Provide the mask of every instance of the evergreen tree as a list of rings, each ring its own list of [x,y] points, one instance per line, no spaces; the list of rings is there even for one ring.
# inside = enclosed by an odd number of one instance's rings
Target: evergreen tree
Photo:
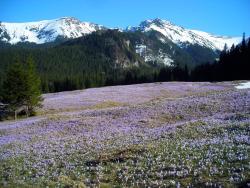
[[[185,65],[183,73],[183,81],[189,81],[189,71],[187,65]]]
[[[29,57],[26,62],[25,66],[18,60],[8,68],[6,79],[3,84],[3,102],[7,104],[10,111],[14,112],[15,114],[15,119],[16,119],[19,112],[24,111],[25,111],[27,116],[34,112],[34,107],[39,105],[41,101],[40,84],[40,80],[37,76],[35,72],[34,64],[33,63],[32,58]]]
[[[30,113],[34,113],[34,107],[42,105],[41,104],[42,99],[41,96],[41,83],[40,79],[37,74],[35,69],[34,62],[31,56],[30,55],[27,59],[26,64],[26,72],[25,70],[26,76],[27,77],[26,80],[27,80],[26,87],[26,92],[25,90],[26,95],[25,99],[28,110],[27,112],[29,113],[28,116]]]
[[[24,104],[25,102],[25,97],[26,79],[24,70],[20,62],[19,61],[11,65],[7,72],[7,76],[6,79],[3,84],[3,102],[7,104],[9,110],[15,112],[15,119],[16,119],[18,111]]]
[[[246,43],[245,36],[245,31],[243,34],[241,46],[241,49],[244,51],[246,47]]]

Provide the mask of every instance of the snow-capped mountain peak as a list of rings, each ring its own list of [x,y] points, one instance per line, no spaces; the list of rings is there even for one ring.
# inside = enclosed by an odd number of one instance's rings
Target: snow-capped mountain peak
[[[127,28],[127,30],[132,31],[136,31],[138,30],[143,32],[156,31],[160,32],[160,33],[173,42],[181,47],[185,47],[185,46],[190,44],[195,45],[195,44],[216,50],[223,50],[225,44],[230,47],[233,44],[237,44],[241,41],[241,37],[232,37],[216,36],[205,32],[194,30],[186,29],[182,27],[178,26],[174,24],[169,21],[156,18],[157,19],[142,21],[138,27],[133,27]]]
[[[76,18],[70,17],[63,17],[58,19],[50,20],[45,20],[36,22],[16,23],[6,23],[4,22],[0,23],[0,40],[13,44],[20,42],[33,42],[38,44],[55,41],[58,37],[69,38],[76,38],[93,32],[104,28],[103,26],[87,22],[82,22]]]
[[[139,26],[142,27],[140,28],[146,27],[153,24],[158,26],[161,27],[163,26],[164,28],[164,25],[175,25],[169,21],[160,19],[161,18],[156,18],[152,20],[151,19],[143,21],[144,22],[141,22]]]
[[[67,38],[77,38],[93,32],[99,30],[106,29],[104,26],[88,22],[83,22],[73,17],[64,17],[56,19],[50,20],[45,20],[36,22],[16,23],[12,23],[0,22],[0,40],[8,43],[15,44],[19,42],[33,42],[38,44],[55,41],[58,37]],[[191,44],[194,45],[204,46],[213,50],[223,50],[225,43],[229,47],[233,44],[237,44],[241,41],[241,37],[236,37],[234,38],[230,37],[216,36],[205,32],[194,30],[186,29],[182,27],[178,26],[174,24],[169,21],[158,18],[141,22],[139,26],[135,27],[128,26],[124,31],[129,32],[140,31],[145,32],[156,31],[162,34],[166,39],[170,40],[174,43],[181,47],[185,47]],[[164,38],[160,38],[160,39],[164,44]],[[121,28],[118,30],[122,32]]]

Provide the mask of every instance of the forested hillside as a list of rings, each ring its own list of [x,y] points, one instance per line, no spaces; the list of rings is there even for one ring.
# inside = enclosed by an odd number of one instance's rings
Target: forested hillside
[[[1,44],[0,55],[0,88],[4,80],[6,71],[9,65],[17,61],[24,62],[28,56],[32,56],[41,79],[42,91],[46,93],[70,90],[82,89],[92,87],[98,87],[108,85],[128,84],[137,83],[163,81],[200,81],[204,80],[209,81],[225,80],[244,79],[248,79],[247,72],[249,65],[249,42],[244,39],[241,45],[234,46],[229,50],[225,49],[222,53],[218,62],[213,62],[216,55],[207,49],[200,46],[191,45],[187,48],[182,49],[170,41],[163,43],[158,40],[162,35],[158,32],[153,31],[145,33],[139,31],[135,32],[120,32],[117,30],[102,30],[89,35],[71,40],[59,39],[52,43],[47,43],[39,45],[31,43],[23,43],[15,45]],[[162,60],[169,58],[163,54],[171,54],[173,51],[175,54],[171,64],[167,64]],[[138,45],[144,44],[148,48],[138,49]]]
[[[20,58],[22,62],[29,54],[33,57],[42,81],[43,92],[50,92],[85,88],[90,87],[102,86],[108,83],[119,82],[122,80],[122,76],[119,72],[121,68],[129,67],[135,65],[143,64],[143,60],[126,44],[126,41],[122,40],[117,32],[111,32],[104,36],[101,34],[96,33],[85,37],[81,39],[77,39],[73,41],[54,46],[42,45],[38,48],[31,45],[23,47],[18,46],[3,48],[0,50],[1,72],[1,80],[3,80],[5,71],[8,65]]]
[[[0,83],[2,84],[5,75],[5,71],[10,64],[18,60],[24,61],[30,54],[33,58],[41,78],[43,92],[52,92],[70,90],[81,89],[91,87],[97,87],[107,85],[111,85],[137,83],[157,81],[158,72],[161,67],[166,66],[159,60],[145,61],[144,57],[140,54],[136,53],[136,45],[142,43],[147,44],[150,49],[147,53],[158,55],[158,50],[162,48],[165,53],[170,53],[170,46],[175,48],[176,58],[174,62],[182,67],[186,64],[190,67],[194,65],[194,61],[191,56],[184,52],[177,46],[169,41],[169,45],[163,44],[156,39],[157,36],[153,33],[145,35],[140,32],[132,33],[124,33],[113,30],[95,32],[86,36],[60,43],[59,40],[54,43],[48,43],[40,45],[29,43],[25,43],[14,45],[2,44],[0,52],[0,73],[1,71]]]

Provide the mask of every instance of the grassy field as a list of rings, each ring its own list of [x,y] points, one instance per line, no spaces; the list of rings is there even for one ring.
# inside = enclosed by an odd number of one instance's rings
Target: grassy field
[[[78,91],[56,93],[44,95],[43,108],[39,109],[38,116],[16,121],[0,122],[0,187],[100,187],[104,188],[113,187],[237,187],[250,186],[250,89],[237,89],[238,82],[207,83],[170,82],[96,88]]]

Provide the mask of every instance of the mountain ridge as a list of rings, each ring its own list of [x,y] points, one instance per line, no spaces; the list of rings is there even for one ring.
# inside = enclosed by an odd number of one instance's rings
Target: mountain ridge
[[[19,42],[33,42],[39,44],[55,41],[58,37],[61,37],[69,39],[81,37],[96,31],[100,30],[113,29],[101,25],[89,22],[83,22],[76,18],[72,17],[62,17],[55,19],[32,22],[16,23],[0,22],[0,40],[7,43],[15,44]],[[223,50],[225,42],[230,48],[232,44],[238,44],[242,38],[238,37],[233,37],[219,36],[215,35],[202,31],[187,29],[183,28],[185,27],[178,26],[171,22],[160,18],[159,18],[142,21],[138,26],[128,27],[124,29],[119,29],[120,32],[136,32],[134,31],[148,32],[152,30],[159,32],[176,44],[177,44],[181,47],[185,47],[190,44],[196,44],[207,47],[214,50]],[[164,39],[161,40],[164,42]]]
[[[73,17],[64,17],[51,20],[45,20],[34,22],[14,23],[0,22],[0,40],[8,43],[15,44],[19,42],[32,42],[37,44],[41,44],[55,41],[58,37],[69,38],[67,39],[81,37],[85,35],[93,32],[98,30],[105,29],[105,27],[101,25],[96,24],[89,22],[83,22]]]
[[[232,37],[215,35],[202,31],[187,29],[181,26],[178,26],[171,22],[167,20],[159,19],[161,18],[157,18],[155,19],[151,19],[143,21],[138,25],[140,26],[133,27],[129,27],[125,30],[129,31],[133,31],[131,32],[137,31],[148,32],[152,30],[157,31],[164,35],[166,37],[171,40],[176,44],[177,44],[181,47],[184,47],[189,44],[198,44],[202,46],[210,48],[214,50],[223,50],[225,43],[231,48],[232,44],[237,44],[241,41],[241,37]]]

